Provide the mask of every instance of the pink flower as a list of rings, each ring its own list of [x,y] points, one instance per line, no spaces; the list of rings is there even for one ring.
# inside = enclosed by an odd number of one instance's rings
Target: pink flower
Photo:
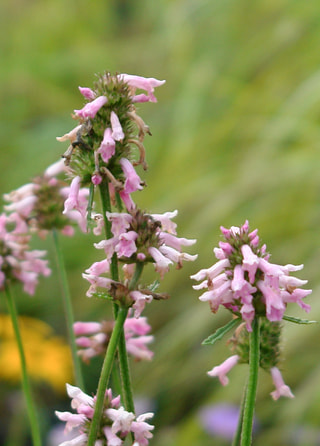
[[[102,106],[106,104],[108,100],[105,96],[100,96],[88,103],[80,110],[74,110],[75,114],[79,116],[80,118],[84,119],[89,118],[93,119]]]
[[[221,365],[214,367],[211,371],[207,372],[208,375],[212,377],[218,377],[222,385],[225,386],[229,383],[229,379],[226,375],[238,362],[240,358],[239,357],[238,355],[233,355],[224,361]]]
[[[111,111],[110,120],[111,120],[112,134],[112,138],[116,141],[121,141],[123,140],[125,136],[123,132],[121,124],[117,115],[114,111]]]
[[[130,292],[130,297],[134,300],[133,309],[135,310],[134,315],[135,318],[139,318],[144,308],[146,303],[150,303],[153,299],[153,297],[154,296],[145,294],[137,290],[135,290]]]
[[[62,142],[66,141],[70,141],[70,143],[76,141],[78,132],[82,127],[82,125],[81,124],[72,129],[72,130],[61,137],[56,137],[57,141]],[[63,161],[64,163],[64,160]]]
[[[265,281],[260,281],[256,284],[264,296],[266,307],[266,314],[267,318],[271,321],[281,321],[285,310],[285,306],[282,299],[279,289],[277,289],[267,285]]]
[[[151,102],[157,102],[157,99],[155,97],[153,93],[155,88],[164,84],[165,80],[160,81],[154,78],[145,78],[140,76],[124,74],[120,74],[118,77],[129,85],[135,90],[136,89],[142,89],[148,92],[148,100]],[[139,101],[140,102],[144,102],[144,99]]]
[[[169,259],[164,256],[158,249],[154,247],[151,247],[147,249],[152,258],[154,259],[155,263],[154,263],[156,271],[160,274],[161,278],[163,278],[164,274],[169,271],[169,267],[173,262]]]
[[[133,443],[137,446],[146,446],[149,444],[148,439],[152,438],[154,436],[153,435],[150,431],[154,429],[154,426],[150,425],[150,424],[145,422],[146,419],[149,419],[153,417],[153,413],[148,413],[138,416],[137,420],[132,422],[131,427],[131,431],[134,433],[135,443]]]
[[[131,257],[137,250],[137,249],[135,242],[136,238],[137,240],[138,234],[134,231],[131,231],[120,234],[119,238],[119,242],[116,247],[116,251],[118,255],[118,257]]]
[[[90,88],[86,87],[80,87],[80,86],[78,87],[80,92],[86,99],[91,100],[95,99],[96,95]]]
[[[283,396],[291,398],[295,398],[291,391],[289,387],[284,383],[280,370],[276,367],[272,367],[270,370],[273,382],[276,388],[276,390],[272,392],[271,393],[272,398],[275,400],[279,399],[282,395]]]
[[[120,159],[120,164],[125,176],[124,192],[128,194],[129,194],[138,190],[142,190],[143,189],[142,184],[142,182],[140,178],[137,174],[134,168],[128,159],[124,158]]]
[[[79,200],[80,184],[81,180],[80,176],[76,176],[72,181],[70,186],[68,198],[66,199],[63,213],[65,214],[69,211],[74,209],[78,210],[81,214],[83,213],[83,209],[79,207]]]
[[[130,214],[126,213],[111,213],[107,212],[106,215],[109,221],[112,223],[111,230],[114,236],[117,237],[121,234],[125,232],[130,226],[130,224],[132,221],[132,217]]]
[[[244,245],[241,247],[241,251],[243,255],[243,261],[242,266],[243,270],[248,272],[249,276],[249,280],[251,284],[254,283],[255,277],[256,272],[259,265],[259,263],[260,259],[253,253],[251,247],[248,245]]]
[[[151,214],[152,218],[156,221],[159,221],[161,224],[162,231],[165,231],[170,234],[176,235],[176,229],[177,225],[176,223],[171,221],[171,219],[177,216],[178,212],[176,209],[175,211],[171,212],[167,212],[163,214]]]
[[[100,153],[101,157],[105,163],[108,163],[109,159],[115,154],[115,141],[112,135],[112,131],[109,127],[105,129],[103,139],[98,149],[97,150],[98,153]]]

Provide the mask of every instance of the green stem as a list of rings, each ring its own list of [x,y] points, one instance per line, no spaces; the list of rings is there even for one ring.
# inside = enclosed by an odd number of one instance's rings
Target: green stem
[[[255,318],[252,324],[252,331],[249,340],[250,344],[249,359],[249,376],[243,415],[243,419],[241,439],[241,446],[250,446],[252,442],[252,435],[253,421],[257,387],[259,364],[260,342],[260,335],[259,318]]]
[[[73,362],[75,381],[77,386],[84,390],[84,384],[82,375],[81,362],[77,352],[77,348],[76,341],[73,329],[74,321],[73,311],[70,293],[67,278],[63,256],[59,241],[58,233],[56,229],[53,229],[52,231],[57,264],[60,284],[62,292],[65,316],[69,341]]]
[[[135,414],[135,410],[133,396],[131,381],[129,365],[125,338],[123,329],[119,340],[118,351],[119,361],[121,377],[122,385],[123,389],[124,403],[126,410]],[[136,266],[135,272],[133,276],[129,285],[129,290],[134,290],[142,273],[144,265],[143,263],[137,263]]]
[[[33,442],[33,446],[41,446],[41,436],[34,402],[32,397],[31,388],[27,371],[26,361],[23,347],[21,335],[19,327],[18,318],[17,312],[14,300],[12,297],[8,286],[6,286],[6,299],[8,308],[11,318],[15,335],[19,353],[21,366],[22,380],[22,386],[25,397],[29,419],[31,427],[31,431]]]
[[[242,429],[243,417],[245,404],[247,391],[247,384],[246,384],[244,389],[241,404],[240,409],[238,422],[236,431],[233,439],[232,446],[239,446],[240,444],[241,433]]]
[[[111,335],[106,354],[102,368],[100,377],[96,396],[95,409],[91,424],[90,430],[88,438],[87,446],[94,446],[97,436],[100,425],[100,421],[102,415],[106,391],[112,368],[114,358],[122,331],[124,323],[127,317],[128,309],[120,308],[118,312],[117,318],[115,322],[114,328]]]

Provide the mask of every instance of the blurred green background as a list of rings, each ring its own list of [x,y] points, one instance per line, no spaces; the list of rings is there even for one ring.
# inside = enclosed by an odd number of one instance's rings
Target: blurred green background
[[[207,305],[198,301],[199,292],[193,290],[190,275],[214,262],[212,249],[219,242],[219,226],[241,225],[247,217],[253,230],[256,226],[275,263],[306,264],[300,278],[307,278],[314,292],[307,300],[312,306],[310,319],[320,320],[319,288],[320,222],[319,188],[320,46],[320,6],[318,1],[278,0],[120,0],[105,1],[91,0],[3,0],[0,6],[0,47],[1,55],[0,86],[1,108],[0,193],[5,193],[27,182],[60,157],[66,147],[54,139],[72,128],[71,112],[84,103],[76,87],[93,85],[94,74],[106,70],[166,79],[167,83],[156,91],[158,104],[140,104],[140,114],[150,126],[153,135],[145,140],[149,169],[143,176],[148,186],[144,192],[135,194],[134,199],[141,207],[157,213],[178,209],[179,236],[198,239],[198,243],[190,252],[199,254],[198,260],[179,271],[173,270],[161,285],[161,290],[170,293],[171,300],[151,304],[146,312],[156,337],[153,347],[156,355],[151,363],[132,363],[132,374],[136,395],[151,400],[156,410],[154,446],[223,446],[231,442],[208,433],[202,426],[199,410],[204,406],[221,403],[239,404],[247,371],[247,366],[240,366],[230,373],[230,385],[223,389],[219,382],[206,376],[206,372],[230,355],[224,340],[214,347],[201,346],[201,341],[231,317],[225,311],[212,316]],[[273,402],[269,394],[273,389],[271,378],[264,372],[260,373],[256,414],[259,424],[254,444],[279,445],[320,445],[320,381],[319,326],[295,326],[285,323],[283,340],[283,376],[297,398]],[[95,320],[111,313],[100,301],[85,298],[87,284],[80,275],[96,258],[91,238],[80,234],[72,239],[63,239],[76,317],[81,320]],[[46,321],[58,335],[66,336],[57,278],[55,274],[42,281],[34,298],[30,298],[17,289],[16,294],[20,313]],[[4,445],[23,445],[26,429],[18,384],[1,379],[0,434]],[[68,410],[70,404],[62,392],[53,391],[47,383],[35,385],[45,433],[57,422],[52,410]],[[88,392],[95,392],[99,360],[84,367]],[[38,248],[52,250],[52,239],[36,242]],[[290,315],[306,317],[294,304],[287,310]],[[6,311],[2,301],[1,312]]]

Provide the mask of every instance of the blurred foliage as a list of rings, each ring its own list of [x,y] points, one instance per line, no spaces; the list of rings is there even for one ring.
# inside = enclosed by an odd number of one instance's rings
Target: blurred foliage
[[[143,0],[89,0],[4,0],[0,6],[0,26],[2,63],[0,73],[1,109],[0,193],[4,193],[27,182],[59,157],[65,148],[54,139],[74,126],[69,113],[83,104],[77,86],[91,86],[95,73],[107,70],[166,79],[167,83],[157,90],[158,104],[141,104],[140,113],[151,127],[153,137],[146,140],[148,171],[143,175],[149,187],[133,198],[143,207],[155,213],[178,209],[179,235],[199,239],[195,249],[199,254],[198,261],[168,275],[160,287],[172,296],[168,302],[155,302],[146,310],[156,336],[153,363],[132,364],[134,388],[138,395],[151,398],[156,406],[154,446],[225,445],[225,441],[211,438],[199,425],[198,411],[204,404],[222,402],[239,403],[247,370],[245,365],[232,371],[229,387],[222,388],[217,380],[209,379],[205,373],[228,356],[224,340],[214,346],[201,346],[201,341],[230,318],[223,311],[213,316],[206,305],[199,302],[188,275],[213,263],[212,249],[219,241],[219,226],[241,225],[247,217],[266,243],[275,263],[305,263],[302,278],[308,278],[314,293],[308,300],[312,306],[311,319],[320,319],[318,264],[320,252],[319,159],[320,73],[319,69],[320,7],[317,1],[279,0],[161,0],[154,2]],[[320,399],[319,327],[285,323],[283,376],[297,398],[272,402],[269,394],[272,389],[271,378],[261,370],[256,413],[260,427],[256,435],[256,444],[291,445],[320,445],[319,417]],[[103,302],[85,298],[86,283],[79,279],[81,272],[96,259],[91,236],[63,240],[77,319],[94,320],[111,314]],[[60,334],[65,334],[60,294],[55,274],[43,281],[33,299],[16,290],[20,313],[45,320]],[[48,407],[68,407],[69,402],[51,394],[43,423],[56,422]],[[85,367],[88,391],[95,392],[98,362]],[[35,241],[38,248],[52,250],[52,241]],[[306,317],[302,312],[293,307],[288,310],[293,316]],[[9,399],[6,385],[0,387],[4,400]],[[49,398],[42,392],[42,404]]]

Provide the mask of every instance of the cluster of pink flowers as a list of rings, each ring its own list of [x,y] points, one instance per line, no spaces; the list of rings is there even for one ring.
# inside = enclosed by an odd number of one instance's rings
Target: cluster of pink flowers
[[[74,325],[74,332],[77,337],[76,342],[79,348],[78,353],[85,362],[98,355],[105,354],[114,324],[114,322],[76,322]],[[151,360],[153,356],[153,352],[149,350],[147,345],[153,342],[154,338],[152,335],[148,335],[151,329],[146,317],[135,318],[128,315],[128,316],[124,324],[124,333],[127,352],[137,360]]]
[[[5,211],[17,213],[23,219],[24,219],[32,232],[36,232],[41,236],[45,236],[48,230],[53,228],[60,229],[63,234],[68,236],[73,235],[74,231],[72,224],[76,223],[84,233],[86,230],[86,211],[89,192],[87,188],[80,188],[80,184],[75,192],[75,185],[68,186],[56,177],[67,170],[63,158],[48,167],[41,177],[37,177],[31,182],[9,193],[4,195],[4,199],[10,204],[4,206]],[[77,206],[67,206],[73,196],[77,196]],[[65,200],[66,204],[63,214],[61,214]]]
[[[98,249],[104,249],[106,258],[93,264],[82,276],[91,284],[86,296],[90,297],[97,292],[97,288],[104,288],[108,290],[115,285],[114,281],[101,275],[109,272],[111,260],[114,254],[124,263],[125,275],[127,279],[132,276],[136,262],[152,262],[161,277],[169,270],[170,265],[176,262],[178,268],[182,266],[182,261],[194,261],[198,256],[181,252],[182,246],[192,246],[197,240],[176,237],[176,224],[170,220],[177,215],[177,211],[160,214],[144,214],[137,210],[130,213],[107,213],[107,217],[110,222],[113,235],[111,239],[105,240],[93,245]],[[137,319],[144,308],[146,302],[151,302],[153,294],[146,291],[134,290],[128,292],[131,303],[135,311],[134,315]]]
[[[311,290],[300,289],[308,282],[289,275],[293,272],[303,269],[303,265],[295,266],[290,264],[283,266],[269,262],[269,256],[266,252],[266,245],[261,246],[256,230],[249,232],[249,225],[247,221],[242,227],[221,228],[225,241],[219,243],[219,248],[213,249],[218,262],[209,268],[201,270],[190,278],[203,282],[193,288],[198,289],[209,289],[198,298],[202,301],[208,301],[212,311],[216,312],[221,305],[244,320],[248,331],[252,331],[251,324],[256,315],[261,316],[266,316],[269,321],[281,321],[288,303],[295,302],[306,311],[310,311],[310,306],[303,302],[303,298],[310,294]]]
[[[103,413],[103,420],[98,434],[98,438],[95,443],[96,446],[121,446],[128,435],[133,435],[134,439],[133,446],[147,446],[153,435],[151,432],[155,427],[145,421],[153,417],[153,413],[145,413],[137,417],[132,413],[125,410],[120,404],[120,396],[113,398],[111,389],[108,389],[106,393],[105,405]],[[67,384],[67,393],[72,400],[71,406],[77,413],[55,411],[55,413],[60,420],[66,422],[65,433],[77,429],[77,436],[60,444],[60,446],[84,446],[87,444],[88,434],[94,412],[95,398],[88,395],[83,392],[78,388]]]
[[[219,366],[215,366],[212,370],[206,373],[211,377],[218,377],[220,381],[223,386],[228,385],[229,381],[227,374],[238,362],[240,359],[239,355],[233,355],[228,358],[221,364]],[[290,398],[294,397],[289,387],[284,382],[280,370],[275,366],[270,369],[271,376],[276,389],[271,394],[272,398],[275,400],[279,399],[282,396]]]
[[[148,127],[136,113],[134,104],[138,102],[155,102],[154,89],[159,86],[163,85],[166,81],[125,74],[120,74],[116,76],[106,74],[100,78],[100,83],[95,91],[87,87],[78,87],[81,93],[87,101],[83,108],[74,110],[74,117],[79,120],[80,124],[57,140],[70,142],[70,146],[64,156],[68,165],[72,164],[76,178],[80,176],[82,180],[90,175],[92,184],[99,185],[107,176],[109,192],[112,198],[118,192],[128,211],[134,207],[134,203],[131,197],[131,193],[142,189],[143,183],[134,168],[134,164],[142,164],[146,169],[145,156],[143,141],[145,133],[150,133]],[[83,167],[79,168],[82,163],[71,163],[75,157],[73,153],[76,147],[86,147],[90,160],[84,174]],[[128,144],[136,146],[140,153],[140,161],[130,162],[132,149],[128,149]],[[118,103],[114,108],[110,93],[113,97],[115,90],[123,102],[123,106]],[[136,138],[132,133],[132,122],[138,127],[139,134]],[[148,93],[135,94],[137,89],[142,89]],[[90,132],[90,143],[84,142]],[[104,128],[101,134],[101,127]],[[95,122],[99,123],[96,127]]]
[[[47,251],[34,250],[30,250],[29,244],[31,236],[28,233],[28,228],[24,219],[16,212],[12,212],[10,215],[0,214],[0,289],[4,289],[7,283],[13,281],[19,281],[23,283],[24,291],[32,296],[38,283],[38,275],[48,276],[52,271],[48,268],[48,261],[43,259]]]

